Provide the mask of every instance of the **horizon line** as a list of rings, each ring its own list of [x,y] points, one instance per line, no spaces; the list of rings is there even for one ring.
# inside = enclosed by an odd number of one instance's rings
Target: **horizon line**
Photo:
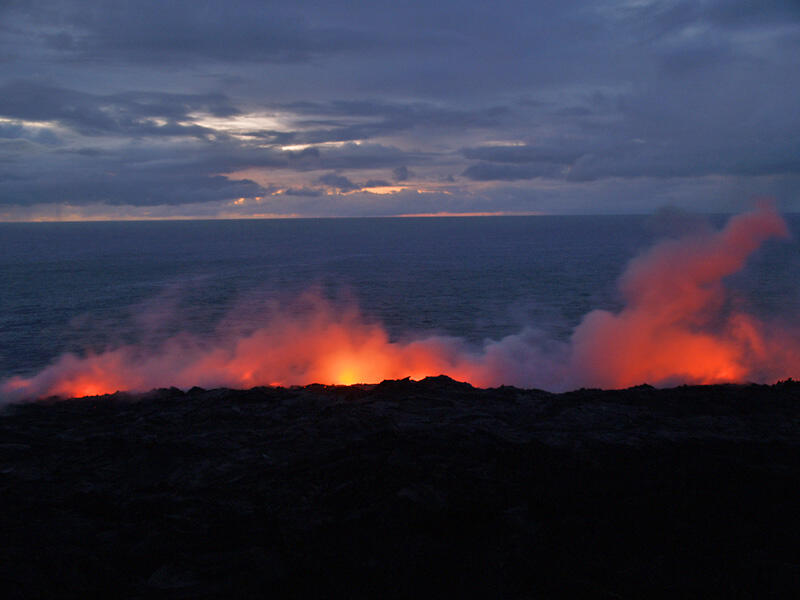
[[[541,211],[492,211],[456,212],[444,211],[429,213],[408,213],[389,215],[299,215],[295,214],[283,215],[219,216],[175,216],[153,217],[142,216],[132,217],[110,217],[60,218],[45,217],[25,219],[0,219],[0,224],[68,223],[150,222],[199,221],[245,221],[268,220],[329,220],[352,219],[411,219],[509,217],[589,216],[597,217],[618,216],[645,216],[657,214],[658,210],[647,212],[601,213],[549,213]],[[684,211],[688,214],[707,215],[733,215],[737,212],[698,212]],[[800,214],[800,211],[779,211],[781,215]]]

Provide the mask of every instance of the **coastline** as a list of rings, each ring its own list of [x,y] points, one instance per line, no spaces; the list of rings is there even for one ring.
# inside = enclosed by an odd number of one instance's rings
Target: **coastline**
[[[408,597],[419,593],[511,598],[563,596],[572,593],[588,597],[784,597],[800,590],[800,516],[800,384],[687,386],[670,389],[582,390],[560,394],[506,387],[483,390],[439,376],[418,382],[403,380],[371,385],[201,390],[169,390],[7,406],[0,417],[0,587],[7,599],[37,596],[84,597],[114,590],[122,597],[194,598],[199,597]]]

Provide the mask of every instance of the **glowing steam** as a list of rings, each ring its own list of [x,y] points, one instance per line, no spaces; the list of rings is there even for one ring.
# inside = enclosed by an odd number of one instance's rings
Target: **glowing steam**
[[[122,346],[100,354],[91,354],[83,358],[68,353],[33,378],[12,378],[3,384],[4,396],[15,398],[57,395],[67,397],[92,395],[120,390],[146,390],[158,387],[222,386],[244,388],[260,385],[285,385],[314,383],[348,384],[411,376],[416,379],[445,372],[467,379],[471,372],[462,366],[465,357],[455,349],[458,344],[454,339],[436,337],[405,343],[390,342],[387,334],[381,326],[367,322],[354,306],[338,307],[314,294],[306,294],[289,309],[276,309],[266,316],[264,325],[248,333],[234,336],[215,336],[213,343],[185,333],[169,338],[157,351],[145,351],[137,346]]]
[[[589,384],[602,387],[622,387],[648,382],[652,384],[733,382],[793,375],[797,352],[792,343],[773,332],[768,336],[767,326],[753,317],[725,306],[729,299],[723,278],[740,270],[748,257],[768,237],[789,235],[785,223],[773,210],[763,207],[757,211],[732,218],[723,231],[662,242],[631,262],[621,279],[620,287],[626,302],[622,312],[594,311],[588,314],[573,335],[572,371]],[[790,363],[784,361],[789,354],[793,357]]]
[[[788,235],[784,221],[770,207],[763,206],[752,212],[732,218],[723,230],[660,243],[631,262],[619,282],[625,305],[619,313],[598,310],[588,313],[574,331],[569,343],[545,339],[532,328],[475,349],[453,337],[434,336],[410,341],[392,341],[383,327],[364,318],[354,306],[340,307],[309,293],[289,308],[275,309],[263,318],[263,324],[241,335],[217,335],[212,342],[186,333],[171,337],[155,351],[129,345],[82,357],[67,353],[32,378],[13,377],[0,385],[0,395],[11,400],[55,395],[72,397],[167,386],[248,388],[259,385],[347,384],[443,374],[481,386],[508,384],[558,391],[583,386],[615,388],[645,383],[656,385],[774,380],[796,375],[800,357],[800,347],[784,327],[776,328],[732,307],[723,279],[741,269],[751,253],[770,237]]]

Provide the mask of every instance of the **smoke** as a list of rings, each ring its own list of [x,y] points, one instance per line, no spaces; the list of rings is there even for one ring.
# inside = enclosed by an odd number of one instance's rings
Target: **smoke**
[[[186,333],[170,336],[155,349],[133,344],[83,356],[66,354],[32,378],[14,377],[0,384],[0,393],[7,401],[51,396],[76,397],[124,390],[141,391],[165,386],[247,388],[259,385],[347,384],[443,374],[483,387],[505,384],[561,391],[582,386],[616,388],[645,383],[656,385],[752,381],[769,382],[798,374],[800,347],[784,324],[767,323],[738,308],[737,301],[725,284],[725,278],[743,268],[748,258],[767,238],[788,236],[785,221],[766,204],[749,213],[732,218],[722,230],[697,232],[682,238],[663,241],[630,262],[619,283],[625,305],[618,313],[596,310],[587,314],[566,342],[555,341],[534,328],[475,347],[458,338],[439,335],[393,342],[383,326],[366,318],[353,303],[335,303],[309,292],[291,304],[266,308],[255,326],[205,337]]]

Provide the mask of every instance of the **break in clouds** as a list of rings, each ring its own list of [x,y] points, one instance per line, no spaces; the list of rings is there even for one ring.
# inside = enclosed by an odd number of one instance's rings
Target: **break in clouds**
[[[37,1],[6,1],[0,8],[0,219],[264,216],[348,216],[484,212],[531,213],[593,213],[648,212],[664,203],[701,211],[738,211],[752,196],[773,195],[785,211],[795,209],[800,187],[800,118],[795,106],[800,90],[800,10],[796,2],[733,0],[634,2],[627,0],[577,3],[375,2],[354,8],[337,2],[255,2],[197,3]]]

